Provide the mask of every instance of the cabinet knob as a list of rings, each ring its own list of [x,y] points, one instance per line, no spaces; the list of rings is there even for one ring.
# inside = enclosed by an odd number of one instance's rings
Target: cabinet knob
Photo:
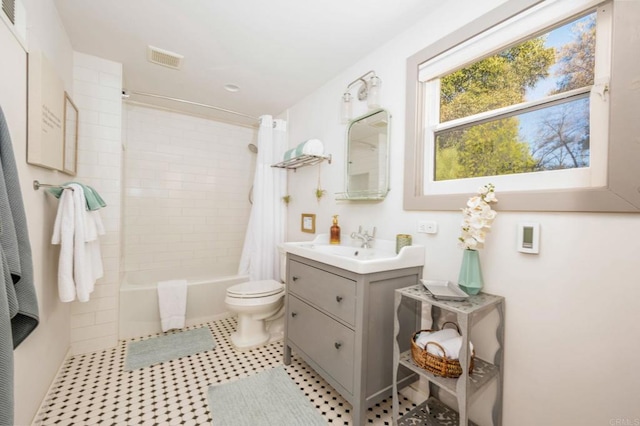
[[[340,349],[342,345],[343,344],[339,342],[335,342],[334,345],[336,349]]]
[[[343,299],[343,297],[341,296],[336,296],[336,300],[339,304]]]
[[[293,281],[297,281],[299,278],[300,277],[294,276],[292,278]]]
[[[291,315],[292,317],[296,317],[297,316],[297,312],[292,312]]]

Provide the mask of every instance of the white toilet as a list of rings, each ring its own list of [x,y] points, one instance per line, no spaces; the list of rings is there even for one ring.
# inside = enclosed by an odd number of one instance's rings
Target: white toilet
[[[284,321],[284,304],[285,286],[281,283],[274,280],[262,280],[260,281],[250,281],[232,286],[227,289],[225,300],[226,307],[232,312],[237,314],[237,329],[230,337],[232,345],[242,352],[281,339],[283,335]],[[286,277],[285,259],[286,255],[280,252],[281,278]]]

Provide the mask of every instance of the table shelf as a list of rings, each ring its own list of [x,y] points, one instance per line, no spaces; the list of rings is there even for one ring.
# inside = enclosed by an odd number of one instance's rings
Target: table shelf
[[[435,375],[417,365],[411,355],[411,351],[405,351],[400,356],[399,364],[409,369],[438,386],[452,395],[456,396],[456,389],[459,378],[447,378]],[[499,375],[499,367],[477,357],[474,360],[474,368],[472,374],[469,375],[469,384],[468,395],[470,397],[490,382],[491,380]]]
[[[462,301],[449,301],[436,299],[421,284],[395,290],[395,296],[393,394],[393,414],[394,424],[405,425],[452,426],[456,425],[465,426],[474,424],[469,419],[469,404],[472,397],[486,388],[493,379],[497,381],[498,392],[492,410],[493,422],[494,426],[500,426],[502,422],[504,324],[504,297],[485,293],[472,296]],[[449,316],[453,315],[462,337],[460,360],[463,373],[459,378],[447,378],[435,375],[420,367],[413,359],[410,350],[401,352],[398,337],[401,333],[399,317],[401,308],[415,316],[417,325],[423,305],[428,306],[434,329],[438,328],[439,315],[446,312]],[[400,418],[398,411],[398,384],[396,380],[399,368],[405,368],[430,382],[428,391],[438,395],[438,390],[443,390],[453,396],[457,402],[458,412],[448,407],[433,396]],[[469,338],[473,325],[493,310],[498,312],[499,320],[496,330],[498,348],[491,362],[475,357],[472,374],[467,374],[469,358]],[[414,309],[407,309],[407,300],[402,299],[408,299],[415,302]]]
[[[459,423],[459,414],[454,410],[444,404],[436,398],[432,397],[420,404],[404,415],[402,417],[398,423],[398,426],[413,426],[417,425],[436,426],[457,426]],[[470,421],[468,426],[478,426]]]

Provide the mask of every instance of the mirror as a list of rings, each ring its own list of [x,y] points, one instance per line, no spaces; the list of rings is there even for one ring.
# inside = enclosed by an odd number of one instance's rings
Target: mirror
[[[391,115],[385,109],[377,109],[351,121],[347,131],[347,158],[346,181],[346,192],[338,195],[337,199],[348,200],[384,200],[389,190],[389,128]]]

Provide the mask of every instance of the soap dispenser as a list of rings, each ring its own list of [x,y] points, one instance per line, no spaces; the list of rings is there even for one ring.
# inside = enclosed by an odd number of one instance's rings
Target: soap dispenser
[[[333,223],[330,229],[330,244],[340,244],[340,228],[338,224],[338,215],[333,215]]]

